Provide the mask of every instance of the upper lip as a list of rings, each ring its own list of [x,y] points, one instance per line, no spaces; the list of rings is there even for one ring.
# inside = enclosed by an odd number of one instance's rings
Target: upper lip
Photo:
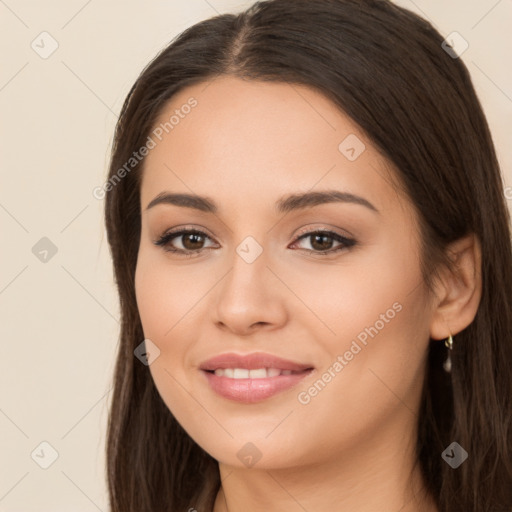
[[[288,370],[300,372],[305,370],[312,369],[312,365],[303,364],[288,360],[266,353],[258,352],[260,353],[254,353],[242,355],[234,353],[224,353],[209,359],[200,364],[200,369],[208,371],[213,371],[217,369],[234,368],[254,369],[267,368],[275,368],[283,370]]]

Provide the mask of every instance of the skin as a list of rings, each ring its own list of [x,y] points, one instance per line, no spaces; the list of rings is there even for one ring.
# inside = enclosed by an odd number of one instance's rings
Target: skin
[[[422,492],[423,482],[415,461],[416,424],[429,339],[442,340],[463,330],[474,318],[481,295],[480,248],[473,236],[461,239],[449,248],[459,262],[457,275],[443,270],[433,295],[426,290],[420,272],[417,216],[412,204],[394,187],[392,166],[380,155],[360,128],[317,91],[298,85],[250,81],[225,76],[181,90],[165,107],[157,124],[165,121],[192,96],[199,103],[147,154],[141,186],[141,237],[136,274],[136,296],[145,336],[158,346],[160,354],[149,367],[156,386],[168,408],[193,439],[218,461],[222,482],[213,511],[244,511],[248,512],[349,510],[390,512],[438,511],[429,496]],[[204,361],[225,351],[244,354],[259,351],[314,366],[315,372],[295,387],[255,404],[239,404],[212,392],[198,366]],[[282,195],[328,189],[347,191],[371,202],[378,212],[357,204],[331,202],[279,215],[273,205]],[[401,307],[350,361],[307,404],[299,403],[298,394],[309,389],[366,328],[374,325],[397,302]],[[216,202],[219,210],[214,214],[165,203],[146,209],[152,198],[165,191],[206,195]],[[213,247],[186,259],[152,243],[167,230],[178,227],[197,228],[208,235],[198,241],[182,235],[171,242],[175,248]],[[355,239],[357,244],[330,255],[313,254],[322,250],[311,236],[298,241],[299,230],[315,231],[324,229]],[[350,134],[355,134],[367,148],[352,162],[337,147]],[[249,264],[235,250],[248,235],[254,238],[264,251]],[[250,441],[262,457],[250,468],[236,454]],[[340,243],[329,237],[322,248],[340,248]]]

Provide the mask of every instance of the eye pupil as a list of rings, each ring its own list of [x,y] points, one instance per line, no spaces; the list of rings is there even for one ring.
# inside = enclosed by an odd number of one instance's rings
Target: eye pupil
[[[313,234],[312,237],[314,242],[312,243],[312,247],[313,247],[319,250],[327,250],[331,248],[333,243],[332,238],[331,236],[323,234]],[[319,246],[315,246],[318,240],[322,241]],[[329,242],[331,243],[325,243],[326,239],[331,241]]]
[[[196,233],[190,233],[188,234],[183,236],[183,246],[187,249],[192,250],[196,250],[201,248],[201,244],[204,242],[203,237],[203,236]],[[192,240],[192,244],[187,246],[187,242]]]

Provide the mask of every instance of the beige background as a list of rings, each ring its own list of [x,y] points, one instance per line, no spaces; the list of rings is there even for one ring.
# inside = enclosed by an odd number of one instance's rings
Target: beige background
[[[108,510],[104,470],[104,449],[107,409],[117,341],[119,312],[102,218],[103,202],[94,198],[91,190],[103,183],[115,121],[125,96],[143,66],[178,33],[195,22],[219,13],[238,11],[252,3],[229,0],[199,0],[156,2],[82,0],[33,2],[0,0],[0,38],[3,49],[0,82],[2,188],[0,194],[0,221],[2,232],[0,291],[2,354],[0,361],[0,511],[65,511],[88,512]],[[470,43],[462,57],[472,75],[492,130],[505,177],[505,186],[512,186],[512,149],[509,142],[512,125],[512,97],[511,52],[512,0],[477,0],[401,0],[397,3],[427,17],[444,36],[456,30]],[[32,40],[39,52],[51,50],[50,36],[37,36],[46,30],[60,45],[53,54],[44,60],[31,46]],[[43,245],[33,252],[33,246],[46,236],[58,251],[45,257]],[[51,447],[39,444],[45,440],[59,455],[46,470],[37,464],[51,461]],[[507,194],[512,205],[512,187]]]

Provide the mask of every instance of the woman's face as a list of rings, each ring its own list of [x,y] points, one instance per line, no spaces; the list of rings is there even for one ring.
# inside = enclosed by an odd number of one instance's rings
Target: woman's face
[[[211,82],[188,87],[175,96],[162,113],[149,139],[141,188],[141,237],[135,281],[138,306],[148,349],[154,359],[149,368],[160,395],[179,423],[202,448],[221,462],[232,466],[287,467],[339,460],[341,454],[356,460],[361,450],[381,450],[383,442],[399,445],[412,438],[422,386],[432,307],[421,277],[417,218],[413,209],[393,186],[386,163],[361,130],[321,94],[304,86],[222,77]],[[193,195],[197,200],[172,200],[171,194]],[[332,191],[331,200],[317,194]],[[181,229],[200,232],[176,235]],[[174,234],[155,244],[172,230]]]

